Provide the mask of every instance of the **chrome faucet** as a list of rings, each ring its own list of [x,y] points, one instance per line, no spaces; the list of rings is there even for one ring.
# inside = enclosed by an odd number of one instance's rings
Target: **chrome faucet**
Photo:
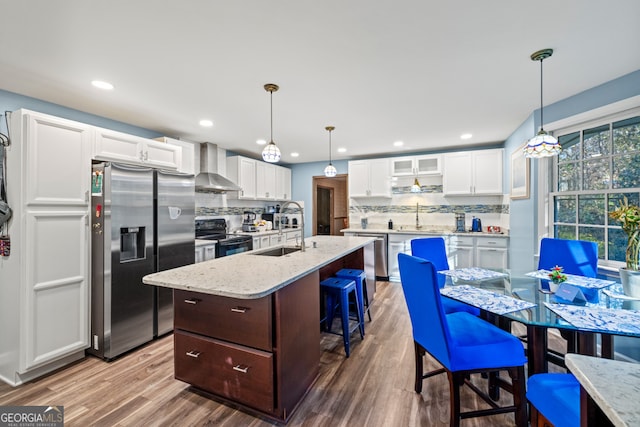
[[[301,243],[300,245],[302,253],[305,251],[304,232],[304,214],[303,209],[300,204],[295,201],[287,201],[282,204],[280,211],[284,212],[285,208],[290,204],[295,204],[298,208],[300,212],[301,218]],[[282,220],[279,223],[279,235],[282,240]]]
[[[416,203],[416,230],[418,230],[422,227],[419,223],[419,203]]]

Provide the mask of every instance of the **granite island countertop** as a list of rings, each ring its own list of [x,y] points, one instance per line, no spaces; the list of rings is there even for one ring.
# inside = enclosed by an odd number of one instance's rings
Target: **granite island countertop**
[[[258,253],[287,245],[272,246],[267,249],[259,249],[147,275],[142,278],[144,284],[242,299],[254,299],[263,297],[332,262],[373,242],[376,238],[348,236],[313,236],[305,238],[306,249],[281,256],[273,256],[257,255]]]
[[[640,394],[640,363],[633,363],[568,353],[565,357],[566,365],[575,376],[583,387],[604,413],[615,426],[640,426],[640,409],[637,399]]]

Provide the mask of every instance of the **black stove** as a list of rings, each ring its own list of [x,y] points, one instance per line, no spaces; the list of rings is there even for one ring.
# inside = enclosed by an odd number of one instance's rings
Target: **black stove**
[[[214,219],[199,219],[195,220],[195,235],[196,239],[216,241],[216,258],[247,251],[252,250],[252,246],[253,240],[251,236],[232,234],[228,234],[226,220],[216,218]]]

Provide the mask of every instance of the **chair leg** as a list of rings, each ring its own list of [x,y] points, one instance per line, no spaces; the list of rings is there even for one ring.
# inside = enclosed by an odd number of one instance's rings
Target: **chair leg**
[[[526,390],[526,380],[524,366],[517,367],[509,368],[508,372],[512,382],[512,391],[515,408],[516,406],[515,417],[516,427],[526,427],[528,424]]]
[[[350,354],[350,338],[349,315],[348,296],[347,292],[343,289],[341,300],[341,317],[343,333],[343,340],[345,348],[346,357],[348,358]]]
[[[460,415],[460,385],[464,383],[464,375],[460,375],[456,373],[453,373],[447,370],[447,374],[449,382],[450,390],[450,427],[459,427],[461,418]]]
[[[415,366],[415,383],[414,388],[417,393],[421,393],[422,389],[423,375],[423,369],[424,357],[425,351],[418,343],[414,341]]]
[[[363,305],[366,306],[366,311],[368,315],[369,321],[371,322],[372,320],[369,307],[369,300],[368,296],[366,279],[364,279],[362,284],[363,290],[363,299],[364,297]]]
[[[499,371],[493,371],[488,374],[488,394],[491,399],[497,402],[500,398]]]

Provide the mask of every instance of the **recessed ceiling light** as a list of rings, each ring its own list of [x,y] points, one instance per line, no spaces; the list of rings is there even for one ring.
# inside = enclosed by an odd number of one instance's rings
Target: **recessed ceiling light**
[[[393,145],[397,147],[403,146],[404,145],[403,141],[398,141],[400,140],[393,142]]]
[[[203,119],[199,121],[200,126],[205,127],[212,127],[214,123],[210,120],[206,119]]]
[[[104,90],[113,90],[114,88],[113,84],[110,83],[105,81],[98,80],[94,80],[90,83],[95,87]]]
[[[264,145],[266,144],[266,140],[262,139],[258,139],[257,141],[256,139],[256,143],[259,145]]]
[[[472,138],[472,134],[468,133],[467,133],[460,135],[460,138],[464,140]]]
[[[298,157],[299,155],[299,153],[297,152],[293,152],[289,155],[291,155],[291,157]]]
[[[347,150],[346,148],[342,147],[341,147],[337,149],[337,152],[342,153],[346,152]]]

